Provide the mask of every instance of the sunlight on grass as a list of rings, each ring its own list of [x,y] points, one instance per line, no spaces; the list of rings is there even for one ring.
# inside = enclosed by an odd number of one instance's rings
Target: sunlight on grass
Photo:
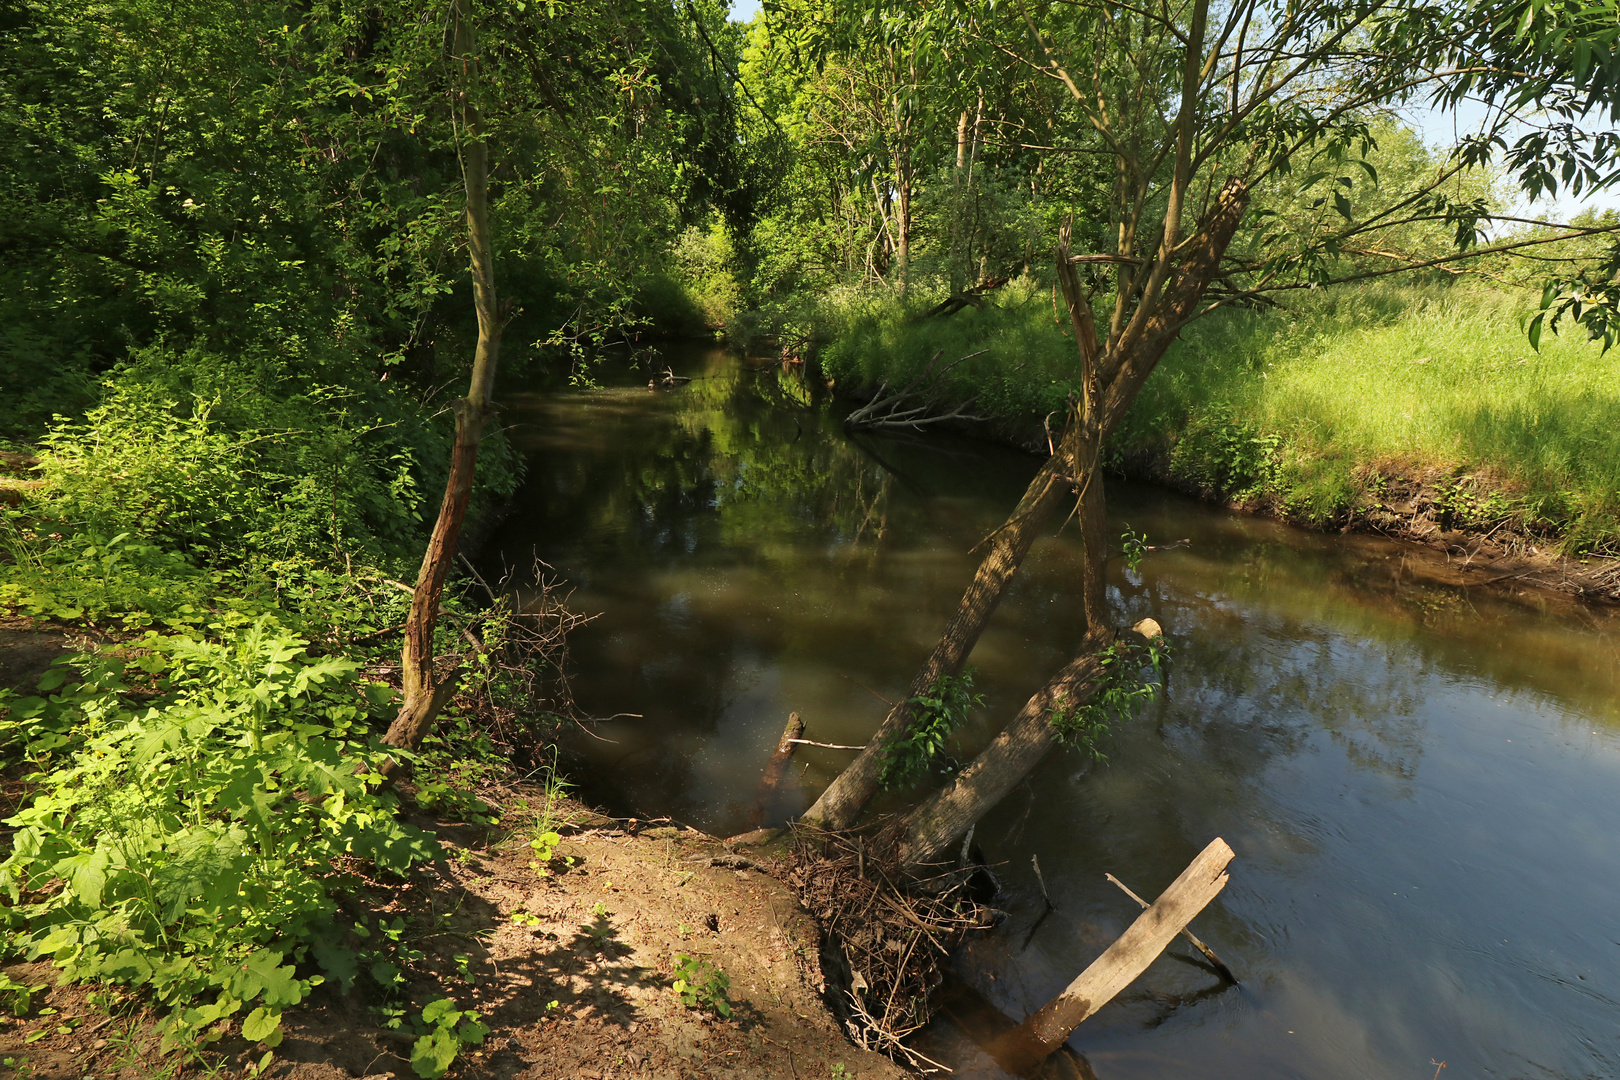
[[[1613,541],[1620,513],[1620,350],[1605,356],[1577,330],[1544,337],[1540,353],[1529,348],[1521,323],[1534,304],[1533,296],[1464,283],[1376,284],[1286,295],[1279,309],[1218,312],[1189,328],[1153,374],[1116,440],[1117,450],[1165,452],[1188,477],[1228,489],[1238,482],[1209,464],[1236,432],[1275,459],[1274,466],[1243,481],[1252,492],[1269,494],[1301,517],[1324,521],[1347,510],[1377,472],[1438,480],[1472,473],[1498,496],[1498,508],[1587,547]],[[948,320],[908,321],[895,302],[846,301],[831,320],[839,329],[823,360],[831,375],[870,384],[904,381],[939,350],[947,361],[988,348],[953,371],[952,396],[976,395],[982,410],[1024,426],[1063,406],[1075,377],[1074,351],[1045,294],[1026,281],[997,295],[999,307],[965,312]],[[1200,450],[1197,440],[1227,440]]]

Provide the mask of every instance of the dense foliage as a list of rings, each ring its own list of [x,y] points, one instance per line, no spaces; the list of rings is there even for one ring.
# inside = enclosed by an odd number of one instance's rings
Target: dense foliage
[[[1550,374],[1589,356],[1565,341],[1522,370],[1517,341],[1576,323],[1606,347],[1617,335],[1613,214],[1559,226],[1512,214],[1516,193],[1588,192],[1615,179],[1615,111],[1617,25],[1612,2],[1526,0],[1503,4],[1162,0],[1141,7],[1083,0],[1030,8],[956,0],[775,0],[745,28],[713,0],[491,0],[475,4],[478,79],[458,77],[446,3],[11,0],[0,18],[0,469],[0,614],[69,625],[96,638],[32,687],[0,690],[10,849],[0,866],[0,950],[55,961],[67,978],[127,984],[168,1009],[168,1043],[194,1048],[236,1015],[249,1040],[275,1044],[280,1013],[324,981],[396,1001],[403,945],[338,903],[363,875],[387,882],[437,853],[433,839],[401,824],[377,737],[395,702],[373,651],[401,626],[409,577],[447,477],[455,395],[474,359],[463,118],[480,116],[509,379],[589,382],[592,361],[656,333],[726,333],[817,360],[838,383],[879,384],[945,356],[950,393],[1015,424],[1068,413],[1086,395],[1053,252],[1080,254],[1078,288],[1112,348],[1154,303],[1183,238],[1226,183],[1243,192],[1240,227],[1199,284],[1202,306],[1148,344],[1182,335],[1110,452],[1156,451],[1193,482],[1227,496],[1268,495],[1313,520],[1340,513],[1358,459],[1460,439],[1523,486],[1557,494],[1498,506],[1452,483],[1457,514],[1517,514],[1597,544],[1615,515],[1616,463],[1586,448],[1612,429],[1613,398],[1552,393]],[[521,656],[519,620],[498,602],[478,613],[452,588],[438,650],[470,673],[449,717],[458,746],[414,755],[419,806],[479,811],[446,775],[497,767],[496,727],[544,719],[544,655]],[[1379,318],[1384,291],[1321,288],[1398,271],[1419,273],[1414,312],[1477,309],[1496,335],[1469,355],[1397,358],[1489,375],[1488,417],[1437,391],[1403,417],[1344,409],[1352,364],[1313,368],[1300,357],[1355,322],[1361,353],[1388,352],[1400,320]],[[924,720],[885,759],[884,783],[901,788],[929,772],[975,698],[968,675],[943,675],[910,700]],[[443,997],[419,1006],[418,1073],[436,1077],[485,1028]],[[1402,122],[1401,107],[1471,98],[1492,109],[1480,130],[1452,147],[1428,147]],[[776,486],[825,487],[828,467],[866,479],[862,462],[806,458],[734,479],[732,527],[750,527],[745,500]],[[495,424],[480,453],[475,518],[514,490],[520,465]],[[1060,709],[1064,735],[1089,748],[1138,692],[1121,681],[1100,705]],[[1458,273],[1530,292],[1501,303],[1447,284]],[[693,968],[690,1002],[725,1012],[725,987]],[[833,527],[865,530],[869,503],[832,510]]]
[[[0,612],[82,627],[100,643],[52,669],[39,686],[0,690],[0,749],[7,764],[9,854],[0,866],[6,952],[54,960],[67,978],[133,986],[169,1010],[165,1045],[197,1048],[234,1015],[248,1039],[275,1045],[280,1013],[325,979],[347,991],[357,980],[386,1002],[402,991],[400,950],[334,898],[437,854],[433,839],[399,823],[396,793],[383,789],[378,736],[397,698],[374,654],[394,649],[406,599],[391,579],[409,575],[448,470],[451,385],[465,381],[474,343],[460,156],[442,6],[332,2],[258,5],[20,0],[0,15],[0,449],[12,450],[0,525]],[[748,177],[738,155],[733,87],[720,62],[737,37],[713,3],[593,2],[566,7],[518,2],[477,6],[487,48],[476,90],[490,150],[497,271],[508,307],[509,373],[518,378],[586,378],[601,345],[659,326],[706,332],[735,305],[704,244],[750,214]],[[413,755],[419,805],[479,816],[467,779],[521,759],[546,720],[547,647],[502,604],[478,612],[454,594],[440,650],[465,673],[441,737]],[[481,1025],[439,1000],[423,1009],[416,1070],[438,1076]],[[518,466],[498,431],[484,444],[474,515],[513,489]]]

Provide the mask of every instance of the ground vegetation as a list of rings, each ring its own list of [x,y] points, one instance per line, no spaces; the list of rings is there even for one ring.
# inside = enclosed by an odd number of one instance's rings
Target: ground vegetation
[[[1042,432],[1046,461],[984,553],[959,607],[880,730],[813,806],[790,877],[831,926],[832,953],[886,974],[830,988],[858,1041],[904,1058],[945,949],[980,918],[953,863],[963,834],[1061,740],[1092,750],[1100,724],[1122,722],[1162,653],[1158,627],[1114,628],[1104,588],[1106,471],[1137,456],[1222,497],[1265,499],[1313,521],[1352,513],[1401,451],[1437,473],[1448,524],[1517,519],[1581,553],[1613,543],[1615,462],[1588,447],[1612,427],[1613,400],[1593,381],[1616,334],[1612,216],[1556,224],[1509,213],[1506,192],[1590,191],[1613,180],[1616,60],[1613,5],[1160,0],[1142,7],[1078,0],[1036,10],[954,1],[780,0],[744,29],[708,0],[247,5],[18,1],[0,13],[0,610],[41,644],[0,689],[6,847],[0,873],[6,1002],[31,1020],[7,1067],[47,1037],[78,1063],[75,1024],[37,1023],[47,970],[125,1030],[117,1068],[269,1070],[309,1009],[362,1006],[417,1076],[466,1070],[510,1021],[532,1039],[521,1065],[542,1076],[586,1028],[545,1022],[552,1008],[596,1002],[591,1053],[636,1053],[619,1037],[637,993],[658,997],[657,1023],[719,1031],[727,1054],[770,1056],[734,1020],[760,1005],[753,976],[802,1019],[814,971],[766,895],[779,934],[744,959],[670,918],[697,873],[755,873],[771,860],[598,820],[606,844],[637,848],[635,895],[653,936],[627,944],[609,848],[569,849],[550,734],[571,716],[563,648],[573,617],[549,590],[520,610],[458,560],[513,486],[520,467],[493,413],[499,374],[588,385],[593,359],[657,332],[727,332],[852,386],[923,388]],[[870,834],[850,833],[880,788],[916,788],[972,700],[967,660],[1032,543],[1062,513],[1076,516],[1088,556],[1077,589],[1084,641],[983,753]],[[1452,149],[1424,148],[1397,120],[1405,103],[1483,101],[1485,127]],[[1427,329],[1459,313],[1491,334],[1450,342]],[[543,933],[502,953],[481,942],[498,923]],[[1406,407],[1386,392],[1394,367],[1426,391]],[[537,968],[527,983],[480,969],[494,957]],[[874,923],[851,917],[850,896],[893,910]],[[549,788],[512,790],[517,769],[551,776]],[[769,980],[790,951],[798,982]],[[713,934],[728,917],[692,909]]]

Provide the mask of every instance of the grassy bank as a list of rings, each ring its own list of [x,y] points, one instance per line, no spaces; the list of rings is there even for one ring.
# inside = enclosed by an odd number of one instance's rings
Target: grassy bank
[[[1444,528],[1492,529],[1505,523],[1520,535],[1555,541],[1567,551],[1620,553],[1620,358],[1574,335],[1544,338],[1539,354],[1528,346],[1521,323],[1534,297],[1470,284],[1343,287],[1288,295],[1278,309],[1219,311],[1187,329],[1150,380],[1111,447],[1116,460],[1221,499],[1261,505],[1291,519],[1322,526],[1376,511],[1394,487],[1425,489]],[[894,300],[845,296],[828,303],[822,365],[830,378],[863,387],[907,382],[939,351],[943,363],[987,349],[951,370],[946,394],[957,401],[969,397],[1015,435],[1038,435],[1041,417],[1064,406],[1075,374],[1074,347],[1060,326],[1049,291],[1017,281],[994,296],[994,305],[943,319],[911,321],[912,311]]]

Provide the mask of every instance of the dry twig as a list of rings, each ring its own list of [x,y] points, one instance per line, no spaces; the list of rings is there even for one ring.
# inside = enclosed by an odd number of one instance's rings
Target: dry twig
[[[856,834],[823,832],[801,824],[794,827],[795,844],[792,862],[784,877],[848,962],[848,986],[841,988],[849,1003],[843,1020],[852,1040],[859,1046],[885,1054],[900,1063],[925,1072],[945,1069],[905,1044],[905,1040],[928,1023],[928,998],[943,979],[942,962],[968,932],[990,926],[990,911],[965,895],[965,875],[956,871],[926,883],[933,890],[903,889],[894,884],[892,842]]]

